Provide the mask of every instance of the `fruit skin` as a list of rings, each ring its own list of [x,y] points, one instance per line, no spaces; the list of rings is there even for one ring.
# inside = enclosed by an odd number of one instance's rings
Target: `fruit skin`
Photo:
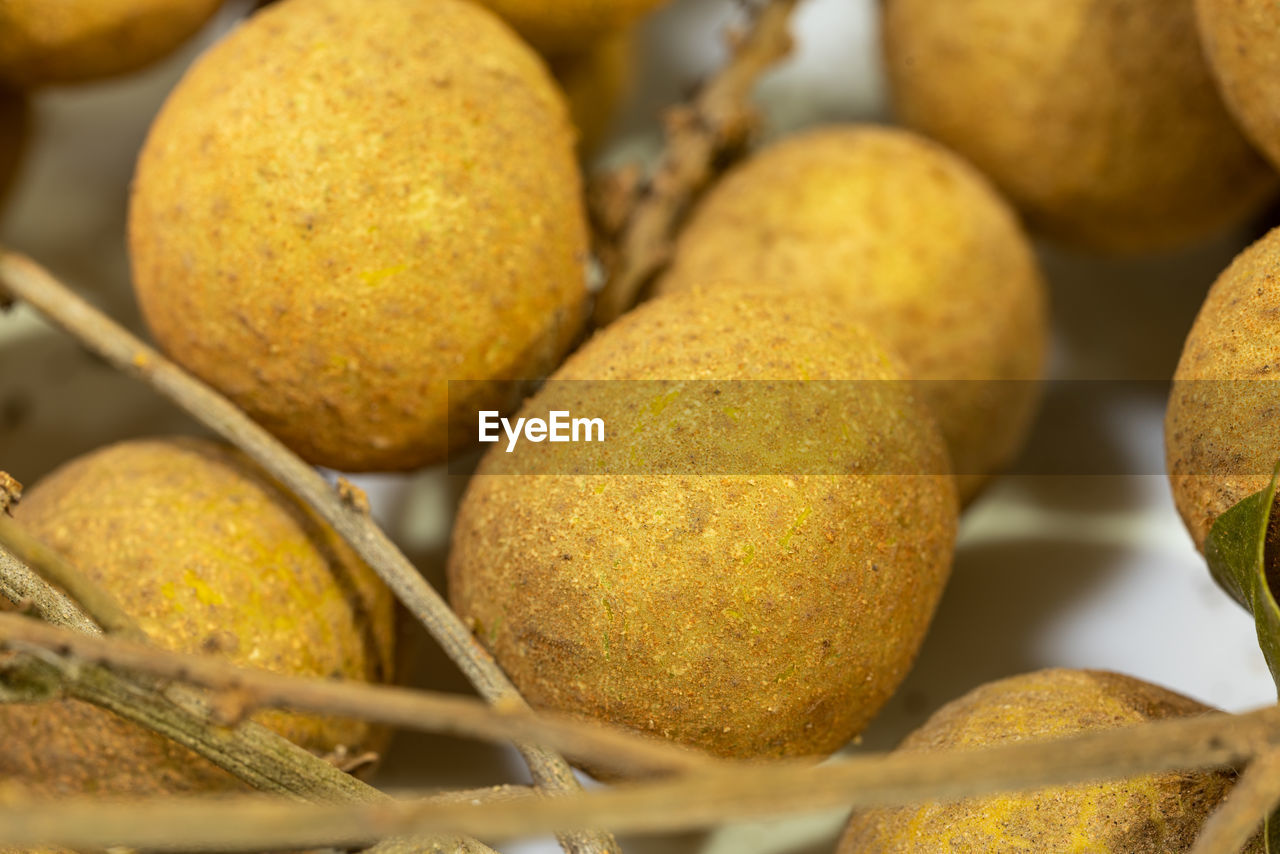
[[[681,235],[670,272],[657,284],[658,293],[685,290],[701,282],[724,284],[770,281],[790,293],[816,289],[841,299],[846,315],[870,328],[903,362],[933,409],[947,441],[963,500],[973,496],[989,473],[1010,462],[1023,443],[1034,413],[1048,340],[1047,296],[1032,250],[1014,214],[980,174],[944,148],[909,132],[871,126],[830,126],[791,137],[759,153],[725,177],[699,206]]]
[[[27,140],[30,122],[29,104],[22,95],[0,86],[0,204],[4,201],[16,175]]]
[[[550,69],[564,91],[573,122],[578,131],[579,150],[585,157],[594,153],[604,141],[613,122],[619,105],[633,85],[635,56],[634,31],[629,29],[606,35],[583,51],[548,56]]]
[[[163,348],[183,366],[214,385],[309,461],[345,470],[403,470],[443,460],[449,449],[448,379],[494,381],[491,403],[504,400],[506,380],[543,376],[559,362],[584,317],[587,234],[571,125],[560,93],[537,56],[486,10],[457,0],[286,0],[260,11],[199,60],[172,94],[153,126],[137,168],[130,212],[129,239],[136,291],[147,323]]]
[[[29,489],[14,514],[17,521],[109,591],[157,645],[190,654],[218,649],[235,663],[289,674],[380,681],[391,679],[395,626],[394,602],[389,591],[328,528],[239,453],[216,443],[193,439],[149,439],[116,444],[70,462]],[[242,785],[205,760],[151,732],[80,701],[69,700],[31,706],[0,706],[0,728],[6,747],[0,754],[0,777],[52,795],[83,793],[148,794],[233,788]],[[344,744],[356,752],[381,745],[382,733],[358,721],[269,712],[254,717],[299,745],[324,754]]]
[[[6,0],[0,4],[0,81],[22,89],[49,84],[74,83],[133,71],[169,54],[197,32],[212,16],[223,0],[56,0]]]
[[[625,441],[603,445],[600,474],[572,475],[557,450],[579,446],[524,443],[509,455],[502,447],[486,455],[464,498],[454,530],[448,566],[451,602],[533,705],[606,720],[734,758],[826,755],[863,728],[909,670],[949,572],[958,510],[944,446],[931,416],[903,383],[897,365],[873,339],[822,299],[782,300],[768,291],[738,293],[720,289],[668,295],[644,304],[599,333],[554,374],[552,380],[885,380],[859,384],[862,421],[833,406],[829,449],[844,471],[925,472],[900,476],[761,473],[621,474],[633,448],[641,458],[709,459],[737,441],[708,422],[682,421],[668,431],[632,431],[624,412],[636,395],[610,383],[576,414],[602,416]],[[714,382],[677,385],[640,412],[712,401]],[[781,427],[782,442],[815,423],[766,413],[760,421]],[[539,412],[546,387],[524,409]],[[753,441],[728,450],[751,454]]]
[[[1245,133],[1274,166],[1280,169],[1280,120],[1273,107],[1280,97],[1280,74],[1275,73],[1274,58],[1280,46],[1280,8],[1268,0],[1196,0],[1197,19],[1204,49],[1210,66],[1227,106]]]
[[[1213,284],[1188,336],[1177,367],[1165,419],[1166,464],[1177,507],[1198,548],[1203,551],[1205,540],[1216,518],[1245,498],[1265,488],[1280,457],[1280,421],[1275,417],[1280,398],[1280,284],[1280,229],[1274,229],[1241,253]]]
[[[553,4],[542,0],[477,0],[505,20],[525,39],[536,48],[546,54],[561,54],[589,49],[595,42],[621,30],[662,4],[665,0],[557,0]]]
[[[1056,788],[1028,794],[1008,794],[943,803],[855,811],[840,843],[837,854],[939,852],[1087,851],[1132,854],[1167,854],[1189,850],[1205,818],[1228,793],[1234,777],[1225,771],[1150,775],[1132,780]],[[1078,670],[1047,670],[991,682],[944,706],[900,745],[900,752],[928,752],[1061,737],[1212,711],[1208,707],[1155,685],[1115,673]],[[1247,851],[1262,852],[1256,838]]]
[[[1189,243],[1246,218],[1274,193],[1276,176],[1242,137],[1221,101],[1201,52],[1191,0],[960,0],[941,4],[926,0],[886,0],[883,39],[893,105],[904,123],[948,145],[982,169],[1047,235],[1090,248],[1118,251],[1147,251]]]

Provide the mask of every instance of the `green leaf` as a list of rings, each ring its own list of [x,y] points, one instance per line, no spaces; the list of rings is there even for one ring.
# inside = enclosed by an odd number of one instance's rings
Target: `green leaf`
[[[1267,578],[1266,555],[1267,536],[1280,473],[1279,465],[1267,488],[1243,500],[1218,518],[1211,529],[1205,545],[1205,556],[1214,578],[1254,616],[1258,641],[1278,689],[1280,691],[1280,608]]]
[[[1245,499],[1220,516],[1212,527],[1205,544],[1205,556],[1214,579],[1254,615],[1258,642],[1280,693],[1280,610],[1267,571],[1267,542],[1280,473],[1278,464],[1267,488]],[[1265,854],[1280,854],[1280,810],[1266,816],[1261,835]]]
[[[1280,854],[1280,816],[1274,813],[1266,817],[1264,824],[1264,831],[1263,836],[1265,854]]]

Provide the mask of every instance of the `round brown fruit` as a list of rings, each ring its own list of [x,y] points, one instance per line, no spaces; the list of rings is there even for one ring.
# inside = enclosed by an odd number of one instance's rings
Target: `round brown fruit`
[[[1199,25],[1205,52],[1228,107],[1252,142],[1266,155],[1274,166],[1280,169],[1280,118],[1273,106],[1280,98],[1280,75],[1273,60],[1280,48],[1280,7],[1269,0],[1196,0]]]
[[[1110,851],[1128,854],[1169,854],[1190,850],[1204,820],[1230,791],[1235,776],[1225,771],[1154,774],[1134,779],[905,807],[855,810],[837,853],[930,854],[941,851]],[[1196,701],[1131,677],[1096,671],[1048,670],[992,682],[943,707],[904,741],[899,751],[915,753],[974,748],[1070,736],[1211,711]],[[1257,840],[1246,851],[1261,854]]]
[[[7,0],[0,4],[0,81],[20,88],[85,81],[136,70],[171,53],[210,19],[223,0],[57,0]]]
[[[948,0],[887,0],[883,33],[894,109],[906,124],[944,143],[983,170],[1048,235],[1087,247],[1118,251],[1148,251],[1196,241],[1245,218],[1275,193],[1275,175],[1244,139],[1220,99],[1201,50],[1191,0]]]
[[[661,4],[665,0],[558,0],[550,3],[543,0],[478,0],[481,4],[491,9],[510,24],[524,38],[538,50],[551,55],[590,50],[594,44],[624,29]]]
[[[585,299],[586,225],[572,131],[561,94],[539,58],[486,10],[460,0],[283,0],[256,14],[198,61],[172,94],[153,126],[137,167],[130,214],[129,239],[136,291],[147,323],[163,348],[181,364],[219,389],[309,461],[345,470],[403,470],[443,460],[451,446],[449,379],[471,380],[466,392],[499,405],[511,380],[542,376],[557,365],[581,324]],[[454,445],[469,437],[470,429],[453,429]]]
[[[565,363],[520,415],[540,414],[580,395],[574,415],[601,417],[607,428],[604,445],[525,443],[489,452],[467,491],[455,526],[448,568],[452,603],[534,706],[585,715],[732,757],[812,756],[833,752],[863,728],[895,689],[913,662],[949,572],[958,509],[944,445],[932,417],[885,350],[826,299],[783,300],[776,293],[716,289],[667,295],[648,302],[601,332]]]
[[[1275,229],[1241,253],[1214,283],[1191,329],[1176,370],[1165,421],[1166,459],[1176,505],[1198,548],[1203,549],[1207,536],[1219,516],[1247,497],[1265,488],[1280,457],[1280,381],[1280,261],[1280,229]]]
[[[157,439],[117,444],[70,462],[31,488],[15,512],[16,520],[111,594],[157,646],[188,653],[218,651],[235,663],[293,675],[383,681],[391,679],[395,628],[394,603],[389,591],[326,525],[239,453],[216,443],[191,439]],[[138,795],[238,787],[235,779],[184,747],[77,699],[34,705],[0,705],[0,729],[6,748],[0,752],[0,776],[48,795],[99,793]],[[266,711],[254,718],[300,745],[324,755],[344,747],[357,753],[382,744],[383,734],[359,721]]]
[[[1034,414],[1048,336],[1045,288],[1030,245],[1012,211],[978,172],[942,147],[908,132],[869,126],[834,126],[791,137],[761,152],[730,173],[700,204],[680,237],[671,271],[658,283],[658,292],[681,291],[703,282],[724,286],[770,282],[787,295],[818,291],[834,296],[849,319],[866,325],[901,359],[935,413],[950,451],[962,499],[971,498],[989,474],[1011,461],[1022,445]]]

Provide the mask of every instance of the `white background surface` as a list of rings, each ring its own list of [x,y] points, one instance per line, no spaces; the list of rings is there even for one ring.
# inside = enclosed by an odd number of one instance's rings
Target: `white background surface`
[[[1054,449],[1065,456],[1104,446],[1122,474],[1080,477],[1020,476],[999,480],[965,515],[953,577],[914,672],[862,740],[864,748],[887,749],[941,704],[988,680],[1048,666],[1107,668],[1133,674],[1232,711],[1272,702],[1274,693],[1247,615],[1215,587],[1177,518],[1161,471],[1163,395],[1144,385],[1129,399],[1078,415],[1088,429],[1069,431],[1077,444]],[[137,328],[124,254],[123,227],[128,178],[150,119],[197,45],[167,63],[120,81],[43,93],[37,105],[37,128],[25,175],[0,224],[0,242],[32,254],[112,314]],[[1171,376],[1183,338],[1212,279],[1264,224],[1173,256],[1124,260],[1089,258],[1047,249],[1042,254],[1051,283],[1055,330],[1053,375],[1060,378],[1164,380]],[[22,310],[0,321],[0,465],[28,483],[61,461],[115,439],[192,429],[186,420],[143,388],[110,372]],[[871,0],[808,0],[795,22],[799,54],[761,90],[774,132],[821,122],[886,119]],[[653,150],[657,107],[678,97],[721,57],[718,29],[733,16],[731,2],[684,0],[661,12],[644,29],[641,87],[623,120],[612,157]],[[413,476],[367,478],[381,517],[428,575],[438,582],[449,518],[459,484],[436,471]],[[409,734],[395,741],[381,778],[391,786],[478,786],[522,778],[519,763],[501,749]],[[646,841],[626,841],[629,851],[803,852],[831,850],[843,816],[829,815]],[[451,667],[419,637],[423,651],[414,684],[465,691]],[[203,37],[206,42],[233,19],[235,3]],[[558,850],[553,844],[504,845],[506,851]]]

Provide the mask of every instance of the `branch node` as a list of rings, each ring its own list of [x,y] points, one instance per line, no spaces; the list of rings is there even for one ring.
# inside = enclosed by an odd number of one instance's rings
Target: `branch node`
[[[380,760],[380,756],[377,752],[369,751],[358,753],[352,753],[347,745],[340,745],[322,758],[345,773],[355,774],[374,765]]]
[[[370,503],[366,493],[359,487],[352,483],[344,477],[339,476],[336,485],[336,491],[343,504],[360,514],[366,516],[370,514]]]
[[[749,21],[740,29],[726,33],[731,55],[726,65],[700,85],[688,101],[665,114],[665,150],[647,187],[625,173],[605,176],[596,183],[609,182],[588,194],[594,205],[593,222],[599,229],[595,241],[600,259],[608,268],[608,278],[596,301],[594,322],[603,327],[631,308],[644,289],[669,263],[675,238],[685,216],[716,176],[745,154],[748,141],[758,123],[750,97],[758,79],[789,52],[793,43],[788,30],[790,14],[800,0],[768,0],[760,5],[743,4]],[[620,193],[619,187],[634,188]]]
[[[20,502],[23,490],[22,484],[6,472],[0,470],[0,511],[12,517],[12,508]]]
[[[234,727],[245,721],[256,709],[255,697],[251,692],[241,687],[235,687],[211,693],[210,702],[210,715],[215,724],[225,727]]]

